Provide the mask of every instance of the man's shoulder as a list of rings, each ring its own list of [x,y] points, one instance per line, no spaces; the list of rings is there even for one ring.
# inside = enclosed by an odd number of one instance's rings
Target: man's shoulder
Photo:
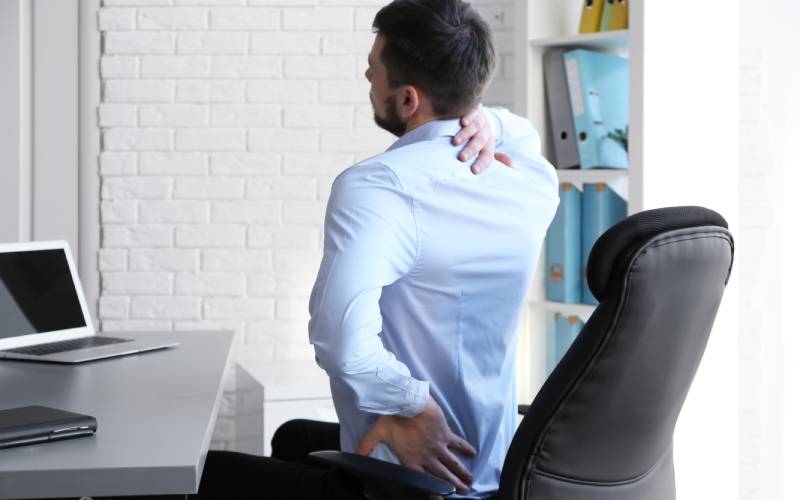
[[[342,171],[333,182],[327,208],[328,213],[343,211],[348,214],[348,218],[357,217],[353,214],[358,213],[361,218],[379,218],[385,223],[392,221],[405,220],[413,205],[413,198],[403,187],[399,179],[392,170],[382,163],[371,161],[356,164]]]
[[[339,184],[369,186],[391,186],[406,191],[410,190],[416,184],[421,173],[425,172],[425,165],[432,162],[432,156],[438,148],[433,147],[427,142],[412,144],[384,152],[360,161],[341,172],[335,180],[335,184]]]
[[[461,162],[457,159],[457,150],[448,143],[437,141],[421,141],[390,150],[361,161],[357,163],[345,171],[349,174],[362,176],[379,168],[384,169],[394,180],[398,187],[409,193],[413,192],[433,181],[445,177],[450,177],[458,172],[469,174],[468,164]],[[360,173],[347,172],[352,169]]]
[[[350,207],[358,205],[369,205],[375,208],[380,207],[387,210],[392,207],[409,206],[413,197],[406,188],[394,169],[384,163],[373,159],[360,162],[345,169],[335,178],[331,188],[329,207]]]
[[[338,174],[334,180],[333,189],[356,188],[360,188],[373,187],[377,188],[386,187],[398,188],[402,189],[402,185],[396,172],[385,163],[377,159],[378,157],[372,158],[359,162],[347,168]]]

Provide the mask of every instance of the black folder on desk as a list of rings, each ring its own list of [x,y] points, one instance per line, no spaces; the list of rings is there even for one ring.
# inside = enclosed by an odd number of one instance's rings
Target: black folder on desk
[[[97,422],[95,418],[90,416],[42,406],[28,406],[22,407],[0,410],[0,449],[5,448],[92,435],[96,432]]]

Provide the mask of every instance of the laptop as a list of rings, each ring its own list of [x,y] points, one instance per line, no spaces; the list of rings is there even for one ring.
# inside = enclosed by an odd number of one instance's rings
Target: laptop
[[[87,307],[86,302],[67,241],[0,244],[0,359],[9,359],[59,363],[78,363],[178,346],[178,342],[154,342],[122,337],[96,335]]]

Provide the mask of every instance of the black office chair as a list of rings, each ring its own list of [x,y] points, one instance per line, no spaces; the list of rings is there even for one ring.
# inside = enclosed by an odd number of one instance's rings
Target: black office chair
[[[529,406],[508,450],[496,498],[504,500],[675,500],[672,448],[673,429],[706,345],[732,266],[734,245],[725,220],[716,211],[690,206],[649,210],[628,217],[603,234],[592,248],[587,269],[588,285],[600,303],[577,338]],[[424,498],[431,494],[446,496],[455,490],[448,482],[395,465],[340,452],[319,452],[311,455],[361,479],[366,488],[379,492],[369,497]]]

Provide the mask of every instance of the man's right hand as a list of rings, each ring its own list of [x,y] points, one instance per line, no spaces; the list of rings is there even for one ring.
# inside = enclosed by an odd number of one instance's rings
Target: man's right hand
[[[453,144],[457,145],[467,142],[465,147],[458,156],[459,160],[466,161],[478,154],[471,168],[473,174],[479,174],[487,168],[494,159],[504,164],[509,168],[513,168],[513,161],[506,153],[495,152],[495,141],[494,132],[483,107],[480,106],[460,119],[462,128],[453,139]]]
[[[407,418],[389,415],[380,416],[374,426],[362,437],[356,451],[362,455],[369,455],[376,445],[381,442],[386,443],[397,456],[405,467],[432,474],[453,484],[459,493],[467,494],[473,477],[452,451],[458,452],[468,457],[475,456],[477,452],[471,445],[451,431],[441,409],[431,395],[424,410],[413,418]]]

